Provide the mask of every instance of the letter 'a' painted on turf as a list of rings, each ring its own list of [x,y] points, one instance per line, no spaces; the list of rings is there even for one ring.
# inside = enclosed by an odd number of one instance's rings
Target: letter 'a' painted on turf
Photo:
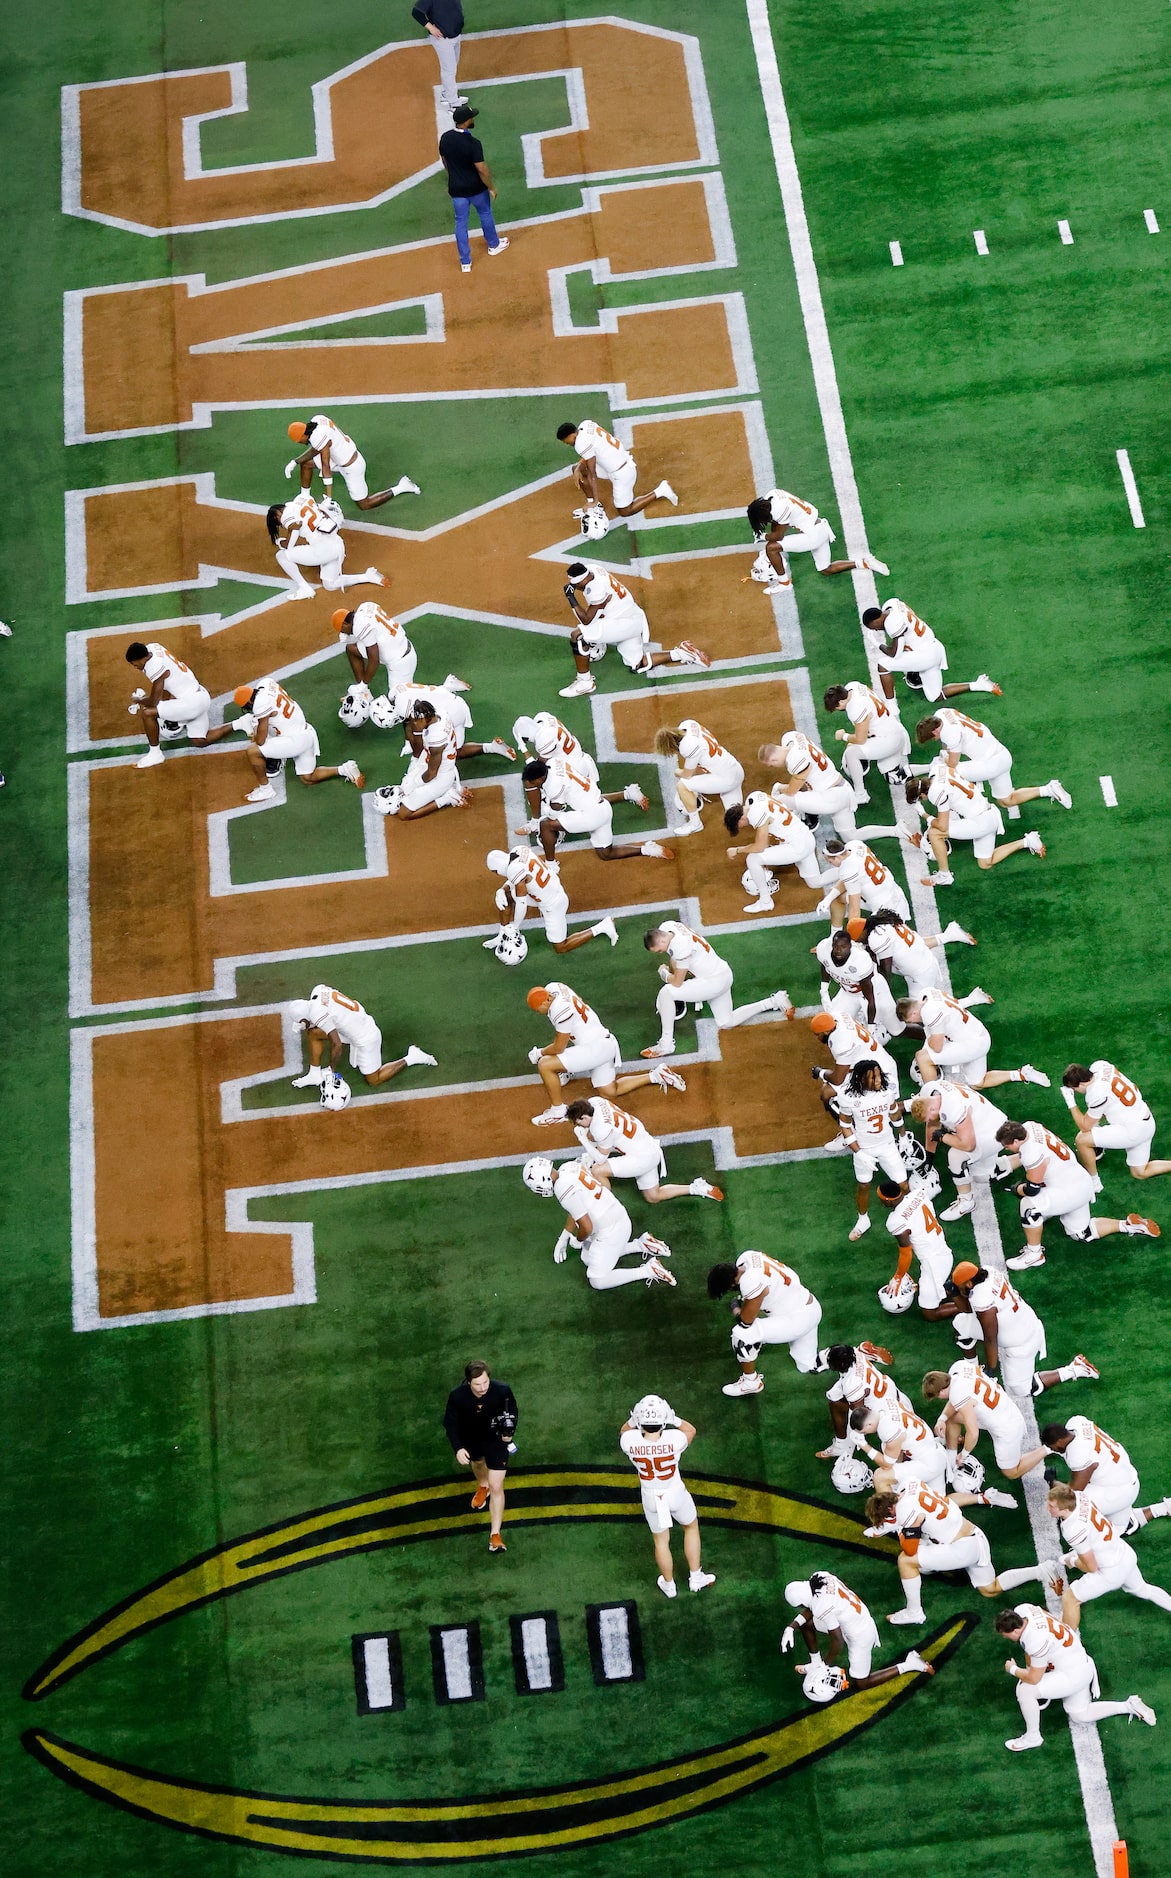
[[[610,1683],[645,1680],[645,1669],[636,1602],[626,1601],[622,1603],[588,1606],[586,1612],[587,1638],[595,1683],[600,1686]]]
[[[480,1627],[476,1621],[466,1625],[450,1626],[432,1626],[430,1630],[432,1663],[435,1699],[438,1704],[484,1700],[485,1694]]]
[[[401,1711],[406,1705],[400,1641],[398,1632],[356,1635],[351,1639],[358,1712],[363,1715],[387,1711]]]
[[[561,1692],[565,1686],[564,1668],[557,1615],[551,1610],[523,1616],[513,1615],[510,1620],[512,1654],[517,1692],[522,1695]]]

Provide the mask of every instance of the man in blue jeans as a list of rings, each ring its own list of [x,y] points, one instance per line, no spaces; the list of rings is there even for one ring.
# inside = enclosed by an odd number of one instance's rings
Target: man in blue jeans
[[[479,113],[465,104],[457,107],[453,114],[453,129],[444,132],[439,141],[439,152],[447,173],[449,194],[453,204],[456,240],[462,272],[470,272],[472,263],[468,230],[470,210],[475,208],[490,256],[498,255],[509,247],[508,238],[498,235],[492,212],[496,191],[489,168],[485,163],[482,145],[469,128]]]

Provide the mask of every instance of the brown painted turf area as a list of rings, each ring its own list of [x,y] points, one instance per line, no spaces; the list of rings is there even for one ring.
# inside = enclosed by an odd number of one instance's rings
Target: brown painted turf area
[[[290,1246],[283,1234],[227,1232],[224,1196],[233,1189],[350,1178],[375,1172],[533,1153],[532,1118],[546,1100],[535,1072],[524,1087],[370,1100],[359,1097],[343,1112],[327,1116],[312,1099],[293,1117],[260,1110],[243,1121],[225,1124],[221,1110],[221,1082],[278,1069],[283,1059],[278,1015],[244,1015],[94,1036],[95,1218],[100,1309],[110,1316],[280,1296],[292,1289]],[[665,1133],[730,1128],[739,1155],[769,1154],[817,1145],[830,1131],[808,1072],[814,1045],[803,1023],[771,1022],[722,1034],[721,1061],[687,1065],[685,1096],[648,1087],[626,1100],[653,1130]],[[151,1089],[152,1154],[127,1177],[124,1121],[147,1086]],[[571,1146],[571,1130],[548,1129],[542,1138],[554,1149]],[[514,1064],[492,1064],[484,1068],[513,1074]]]

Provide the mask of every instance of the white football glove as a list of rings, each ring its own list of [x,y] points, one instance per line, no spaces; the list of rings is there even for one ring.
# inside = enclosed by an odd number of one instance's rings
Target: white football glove
[[[661,963],[658,967],[658,974],[661,980],[665,983],[673,976],[673,968],[668,963]]]
[[[132,693],[132,697],[136,700],[141,700],[146,698],[148,694],[145,689],[137,686]]]
[[[563,1230],[556,1241],[553,1254],[554,1262],[559,1264],[567,1261],[570,1236],[567,1230]]]
[[[796,1643],[796,1628],[792,1625],[788,1625],[783,1632],[780,1641],[780,1649],[782,1654],[786,1654],[794,1648]]]
[[[495,905],[499,911],[505,912],[509,911],[511,898],[506,887],[502,886],[497,889],[494,897]]]
[[[535,1067],[540,1061],[543,1054],[543,1047],[535,1045],[529,1050],[528,1059]]]
[[[815,909],[815,913],[819,916],[824,916],[828,914],[833,903],[837,896],[836,890],[824,896],[818,903]]]
[[[290,479],[298,468],[298,458],[293,458],[285,465],[284,472],[285,479]]]
[[[255,735],[257,728],[257,718],[251,713],[243,713],[235,722],[234,727],[250,739]]]

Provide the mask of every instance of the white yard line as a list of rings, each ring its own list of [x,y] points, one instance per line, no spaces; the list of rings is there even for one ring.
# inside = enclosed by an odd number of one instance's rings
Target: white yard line
[[[821,418],[847,549],[853,559],[865,549],[865,527],[844,419],[834,363],[766,0],[745,0],[795,272]],[[1110,1790],[1096,1726],[1071,1726],[1071,1735],[1097,1878],[1111,1878],[1116,1827]],[[1003,1270],[1003,1252],[990,1190],[978,1190],[973,1222],[979,1254],[983,1263]],[[1056,1530],[1046,1511],[1044,1485],[1035,1471],[1025,1480],[1025,1495],[1038,1558],[1056,1555]],[[929,934],[940,931],[933,890],[920,886],[912,871],[908,878],[917,927]],[[864,604],[873,604],[873,578],[854,575],[855,589]],[[1018,1400],[1033,1436],[1036,1426],[1031,1400]],[[1064,242],[1073,240],[1066,222],[1058,225]],[[1012,1726],[1015,1718],[1006,1703],[1005,1726]]]
[[[1109,808],[1113,808],[1119,805],[1113,778],[1108,775],[1099,777],[1100,786],[1105,805]]]
[[[1063,219],[1058,221],[1057,228],[1062,245],[1073,245],[1074,239],[1068,220]]]
[[[1137,529],[1145,528],[1145,518],[1128,452],[1124,449],[1119,449],[1116,453],[1116,458],[1133,525]]]
[[[900,267],[904,265],[901,243],[897,241],[890,241],[889,248],[892,265],[896,267]]]
[[[986,235],[984,229],[978,229],[972,232],[977,255],[987,256],[989,252]]]
[[[1144,210],[1144,219],[1146,227],[1149,233],[1156,234],[1160,232],[1159,224],[1155,212],[1150,209]]]

